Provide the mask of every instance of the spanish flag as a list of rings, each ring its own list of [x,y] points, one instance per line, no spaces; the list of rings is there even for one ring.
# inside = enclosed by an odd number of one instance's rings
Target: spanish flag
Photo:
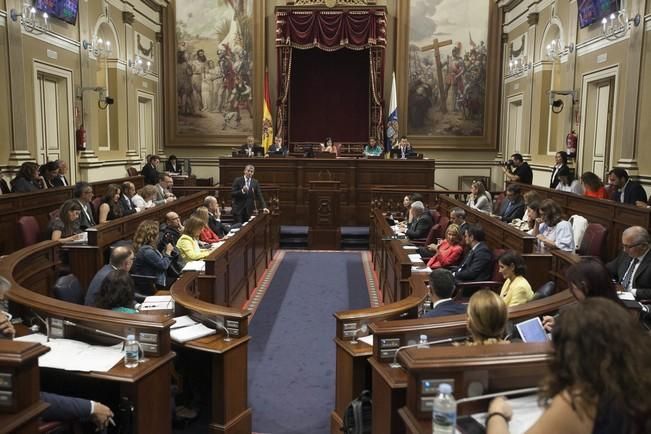
[[[264,98],[263,107],[262,130],[262,138],[261,143],[263,148],[264,148],[265,154],[273,142],[273,125],[271,111],[270,100],[269,85],[268,72],[269,71],[265,70],[264,85]]]

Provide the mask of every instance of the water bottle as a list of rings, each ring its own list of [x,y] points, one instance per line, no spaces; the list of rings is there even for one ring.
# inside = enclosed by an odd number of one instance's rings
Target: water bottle
[[[419,339],[418,348],[427,348],[429,347],[428,342],[428,336],[424,334],[419,335]]]
[[[441,383],[438,389],[439,393],[434,400],[432,414],[432,434],[455,434],[456,424],[456,416],[457,412],[455,399],[452,395],[452,388],[450,384],[445,383]]]
[[[134,335],[131,334],[127,336],[127,340],[125,344],[125,350],[124,363],[125,367],[130,368],[134,368],[138,366],[139,362],[139,356],[140,346]]]

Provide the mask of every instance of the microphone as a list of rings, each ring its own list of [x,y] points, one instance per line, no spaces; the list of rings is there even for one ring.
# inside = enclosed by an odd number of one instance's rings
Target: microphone
[[[230,337],[230,333],[229,331],[224,325],[222,321],[210,319],[211,318],[203,318],[206,320],[212,323],[218,327],[219,328],[225,331],[226,335],[227,336],[223,338],[224,342],[229,342],[233,339]]]
[[[457,405],[463,403],[499,397],[502,396],[508,396],[534,393],[539,391],[539,387],[533,387],[527,388],[519,389],[508,391],[494,393],[463,398],[457,400]]]
[[[358,344],[357,335],[359,332],[366,333],[368,332],[368,326],[365,324],[364,323],[361,327],[353,331],[353,338],[350,342],[350,344]]]
[[[49,342],[50,340],[50,329],[49,322],[47,321],[42,317],[35,311],[32,310],[32,312],[35,316],[38,319],[45,325],[46,331],[46,341]],[[37,333],[39,330],[38,326],[35,324],[30,327],[31,332]]]
[[[83,329],[102,335],[115,338],[125,342],[127,341],[127,338],[123,336],[111,333],[91,327],[75,323],[71,321],[67,320],[63,320],[64,325],[75,327]]]
[[[458,337],[453,337],[437,340],[420,343],[413,344],[402,346],[396,349],[393,360],[389,365],[392,368],[400,368],[403,366],[397,362],[397,358],[399,351],[409,348],[429,346],[430,345],[435,345],[455,342],[460,341],[467,339],[467,336],[462,336]]]

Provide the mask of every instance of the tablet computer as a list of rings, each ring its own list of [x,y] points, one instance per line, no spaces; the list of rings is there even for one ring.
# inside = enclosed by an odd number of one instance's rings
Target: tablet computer
[[[523,342],[545,342],[549,340],[549,338],[546,332],[543,327],[542,323],[539,317],[535,317],[528,320],[516,324],[516,328]]]

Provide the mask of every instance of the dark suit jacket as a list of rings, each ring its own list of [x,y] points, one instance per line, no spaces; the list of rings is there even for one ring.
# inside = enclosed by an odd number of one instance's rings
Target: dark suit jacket
[[[150,164],[146,164],[142,169],[141,174],[144,178],[144,184],[154,185],[159,182],[159,174],[156,168]]]
[[[268,149],[267,154],[270,155],[287,155],[288,151],[287,148],[283,147],[277,148],[273,143]]]
[[[54,187],[58,187],[69,186],[70,185],[67,179],[62,175],[56,176],[58,177],[53,178],[52,182],[54,186]]]
[[[459,303],[451,299],[440,303],[432,310],[424,314],[423,317],[436,317],[450,315],[462,314],[467,312],[467,304],[463,303]]]
[[[75,199],[82,208],[81,213],[80,211],[79,225],[82,230],[84,230],[89,227],[95,226],[96,223],[94,219],[93,211],[93,207],[91,203],[89,203],[85,206],[79,199]]]
[[[636,298],[642,300],[651,299],[651,251],[645,257],[638,267],[633,279],[633,283],[632,287],[637,289]],[[606,266],[613,278],[620,284],[631,262],[632,258],[622,251],[614,260],[606,264]]]
[[[429,232],[433,225],[433,222],[430,213],[426,210],[419,218],[412,221],[408,228],[406,232],[406,236],[410,239],[417,239],[426,238]]]
[[[111,264],[107,264],[100,268],[97,272],[91,281],[88,288],[85,298],[84,304],[88,306],[95,306],[96,299],[99,294],[104,279],[115,269]]]
[[[219,220],[213,215],[209,213],[209,220],[208,224],[211,230],[221,238],[223,238],[230,230],[230,226],[223,223]]]
[[[522,198],[518,202],[514,202],[508,210],[507,213],[507,208],[509,207],[509,203],[511,203],[508,199],[503,201],[501,209],[500,214],[502,221],[509,223],[516,218],[521,218],[524,212],[524,202]]]
[[[23,193],[32,192],[40,190],[40,189],[35,183],[24,178],[20,177],[21,178],[16,178],[12,181],[11,188],[12,193]]]
[[[91,412],[91,402],[86,399],[65,396],[44,392],[40,392],[40,399],[50,405],[41,415],[41,418],[46,421],[70,421],[77,420],[84,421],[89,419]]]
[[[565,170],[569,170],[569,167],[566,165],[561,165],[561,166],[558,170],[554,171],[554,167],[552,170],[552,174],[550,178],[550,188],[554,190],[560,181],[559,174],[560,172]]]
[[[455,279],[459,281],[486,281],[492,279],[493,265],[493,256],[491,251],[484,242],[480,242],[474,249],[469,249],[461,265],[457,270],[455,274]]]
[[[641,184],[635,181],[629,181],[625,188],[624,193],[624,203],[629,204],[633,204],[637,201],[647,202],[647,196],[645,191]],[[613,198],[617,202],[621,202],[621,192],[616,191]]]
[[[179,175],[182,174],[182,165],[180,165],[178,159],[176,162],[176,167],[172,166],[169,160],[165,162],[165,171],[167,172],[179,174]]]
[[[232,195],[232,212],[236,222],[242,223],[248,221],[253,212],[256,207],[260,210],[267,207],[263,197],[258,183],[256,179],[252,178],[250,182],[250,188],[248,192],[244,193],[242,190],[246,184],[244,175],[235,179],[232,186],[231,197]]]
[[[131,202],[130,198],[129,198],[123,194],[121,194],[119,200],[119,206],[121,207],[123,216],[130,215],[136,213],[136,211],[135,207]]]

